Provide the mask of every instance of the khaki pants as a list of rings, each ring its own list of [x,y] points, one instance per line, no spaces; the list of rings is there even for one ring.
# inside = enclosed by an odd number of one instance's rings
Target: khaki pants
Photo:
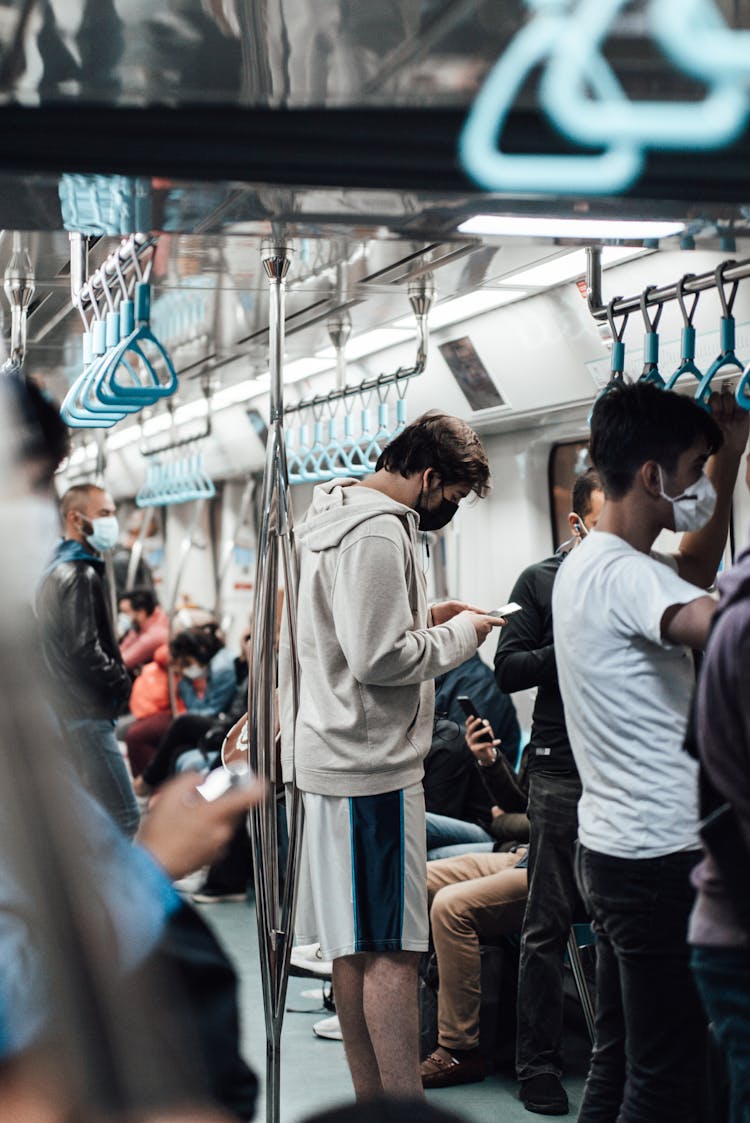
[[[438,1014],[438,1042],[446,1049],[470,1050],[478,1046],[481,992],[480,979],[480,942],[485,939],[520,932],[527,895],[527,870],[514,868],[522,854],[492,853],[471,854],[428,862],[427,870],[428,893],[431,907],[430,918],[439,971]]]

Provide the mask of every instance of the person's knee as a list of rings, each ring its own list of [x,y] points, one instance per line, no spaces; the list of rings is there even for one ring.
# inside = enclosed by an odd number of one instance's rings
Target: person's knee
[[[467,904],[461,895],[459,886],[448,886],[438,891],[433,901],[430,913],[430,921],[434,935],[448,931],[465,931],[472,926],[470,910]]]

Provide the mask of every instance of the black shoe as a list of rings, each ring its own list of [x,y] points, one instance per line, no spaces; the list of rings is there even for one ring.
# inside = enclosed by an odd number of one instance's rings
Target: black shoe
[[[550,1073],[543,1073],[525,1080],[521,1082],[519,1097],[527,1111],[548,1115],[563,1115],[568,1114],[569,1108],[568,1097],[558,1077]]]

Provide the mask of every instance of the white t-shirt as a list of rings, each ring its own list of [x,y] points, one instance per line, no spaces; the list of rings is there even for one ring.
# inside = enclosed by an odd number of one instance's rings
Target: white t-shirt
[[[609,855],[627,858],[651,858],[697,847],[697,765],[682,748],[694,685],[693,659],[688,648],[671,645],[661,638],[661,619],[670,606],[689,603],[707,593],[677,576],[675,559],[668,555],[643,554],[615,535],[597,531],[569,554],[557,574],[552,601],[556,663],[570,741],[584,789],[578,810],[580,840],[587,848]]]

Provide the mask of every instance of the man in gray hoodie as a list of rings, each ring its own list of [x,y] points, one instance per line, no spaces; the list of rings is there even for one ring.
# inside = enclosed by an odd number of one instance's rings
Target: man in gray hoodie
[[[437,530],[451,520],[461,500],[472,492],[482,498],[489,489],[489,466],[479,438],[463,421],[432,410],[410,425],[382,451],[374,475],[361,482],[346,477],[317,487],[310,510],[298,530],[300,581],[297,624],[300,671],[300,705],[295,727],[290,720],[288,670],[281,661],[282,751],[285,782],[295,778],[304,798],[305,825],[296,931],[298,943],[320,942],[323,958],[333,960],[334,991],[349,1065],[358,1099],[383,1093],[422,1096],[418,1057],[417,963],[428,946],[423,761],[430,748],[434,713],[434,678],[464,662],[502,621],[455,600],[428,608],[425,579],[420,565],[418,531]]]

